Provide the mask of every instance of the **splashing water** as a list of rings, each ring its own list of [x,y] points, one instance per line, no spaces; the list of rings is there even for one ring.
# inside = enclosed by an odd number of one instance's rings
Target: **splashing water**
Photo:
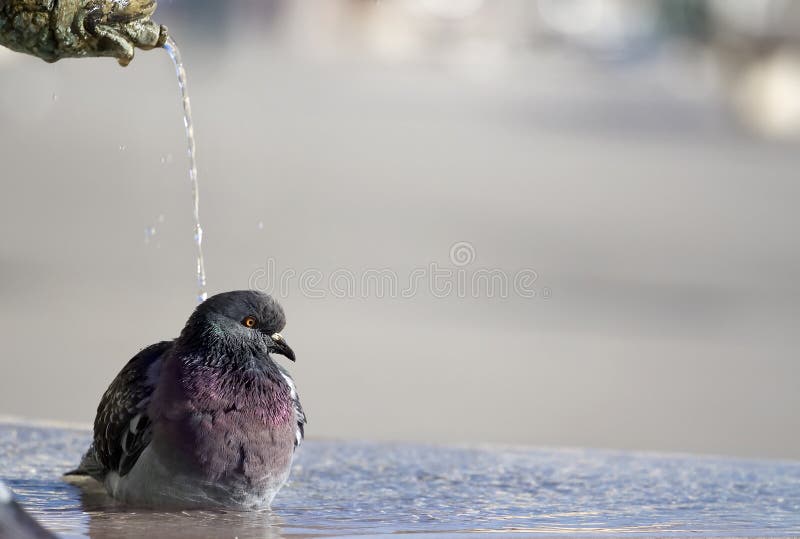
[[[146,227],[145,228],[145,244],[149,244],[152,239],[156,234],[157,233],[157,229],[153,226],[148,226]]]
[[[187,86],[187,76],[178,46],[172,38],[168,37],[164,46],[174,64],[180,90],[184,112],[184,123],[188,147],[189,169],[189,179],[191,184],[193,203],[194,237],[196,248],[196,270],[198,290],[198,303],[207,300],[206,279],[202,246],[203,231],[201,226],[199,214],[199,187],[197,175],[196,154],[196,149],[190,102]]]

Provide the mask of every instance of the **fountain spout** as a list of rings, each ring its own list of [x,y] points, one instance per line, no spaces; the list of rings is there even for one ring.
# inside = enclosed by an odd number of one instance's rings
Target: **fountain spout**
[[[150,18],[156,10],[156,0],[0,0],[0,44],[16,51],[31,54],[49,62],[54,62],[63,58],[96,57],[115,57],[123,67],[133,60],[135,47],[146,50],[162,47],[168,38],[167,28],[154,22]]]

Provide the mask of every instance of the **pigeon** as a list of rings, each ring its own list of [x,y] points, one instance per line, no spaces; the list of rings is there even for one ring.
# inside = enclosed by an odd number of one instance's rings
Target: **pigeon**
[[[295,362],[295,354],[280,333],[286,324],[283,309],[270,295],[251,290],[224,292],[208,298],[196,308],[177,339],[150,345],[130,360],[109,386],[98,405],[93,441],[77,469],[66,475],[89,476],[101,482],[110,495],[124,504],[155,508],[206,508],[252,510],[268,508],[278,491],[287,481],[295,451],[303,439],[306,419],[292,376],[272,358],[277,353]]]
[[[0,539],[56,539],[56,536],[45,529],[20,507],[20,506],[13,498],[11,490],[0,480]]]

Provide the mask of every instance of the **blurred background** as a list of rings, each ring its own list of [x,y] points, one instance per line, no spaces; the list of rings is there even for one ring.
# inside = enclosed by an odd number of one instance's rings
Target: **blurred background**
[[[309,437],[582,446],[800,459],[799,331],[798,144],[800,137],[800,3],[783,0],[691,1],[549,0],[446,0],[293,2],[289,0],[162,0],[154,19],[169,26],[186,59],[196,130],[209,292],[258,286],[279,296],[290,320],[284,334],[299,356],[291,367],[308,414]],[[52,65],[0,48],[0,327],[0,415],[90,424],[102,392],[126,361],[147,344],[177,335],[196,302],[191,204],[182,116],[173,66],[164,51],[141,52],[126,70],[111,60],[65,60]],[[405,294],[357,286],[375,272],[397,277],[402,288],[421,276],[418,287]],[[434,264],[452,285],[448,292],[428,281]],[[488,279],[461,289],[478,274],[511,282],[505,293]]]

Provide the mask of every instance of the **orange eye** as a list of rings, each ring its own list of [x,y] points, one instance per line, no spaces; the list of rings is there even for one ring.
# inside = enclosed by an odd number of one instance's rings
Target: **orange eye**
[[[251,328],[255,327],[257,322],[255,318],[251,316],[247,316],[242,322],[242,324],[249,328]]]

